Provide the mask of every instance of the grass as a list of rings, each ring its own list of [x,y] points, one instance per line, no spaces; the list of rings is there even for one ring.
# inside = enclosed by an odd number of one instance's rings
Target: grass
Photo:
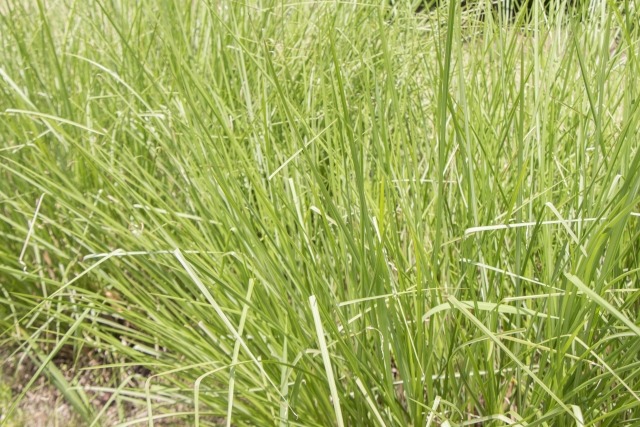
[[[636,1],[598,1],[570,6],[560,0],[507,14],[507,2],[446,3],[416,13],[408,2],[257,1],[7,0],[0,9],[0,309],[3,347],[37,367],[23,389],[43,377],[56,387],[87,426],[112,425],[103,414],[112,405],[127,405],[140,415],[133,420],[121,413],[117,426],[156,425],[171,418],[187,425],[266,426],[640,426],[639,222],[640,156],[638,140],[639,18]],[[107,403],[95,400],[92,386],[69,380],[56,362],[62,355],[81,372],[88,353],[112,379],[101,390],[111,396]],[[9,419],[21,396],[3,414]]]

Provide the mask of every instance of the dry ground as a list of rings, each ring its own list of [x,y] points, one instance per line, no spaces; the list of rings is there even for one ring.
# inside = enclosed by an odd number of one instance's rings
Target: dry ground
[[[41,375],[25,396],[6,422],[5,427],[83,427],[87,424],[74,410],[61,393],[45,376]],[[13,355],[10,349],[0,347],[0,408],[0,422],[5,420],[5,415],[16,397],[20,395],[23,386],[29,382],[37,368],[26,358],[21,360],[22,353]],[[73,366],[73,360],[57,359],[55,363],[71,384],[85,386],[108,385],[111,371],[107,370],[83,370]],[[124,421],[144,417],[144,409],[122,401],[119,405],[112,403],[102,418],[102,426],[112,426]],[[95,409],[100,410],[110,397],[110,393],[87,391]],[[79,362],[77,366],[94,366],[100,363],[89,354]],[[170,420],[154,424],[165,427],[173,427],[185,424]]]

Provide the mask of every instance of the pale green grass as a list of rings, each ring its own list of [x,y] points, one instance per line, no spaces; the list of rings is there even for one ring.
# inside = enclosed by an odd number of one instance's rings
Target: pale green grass
[[[89,347],[100,350],[106,366],[124,380],[106,391],[144,411],[138,425],[152,425],[174,416],[186,424],[241,426],[640,426],[639,223],[640,155],[638,151],[639,15],[635,1],[596,1],[569,9],[563,1],[533,2],[530,11],[505,20],[503,2],[480,2],[466,8],[446,2],[429,12],[414,13],[406,3],[332,1],[102,0],[8,0],[0,9],[0,265],[2,345],[26,352],[89,425],[104,425],[103,408],[65,380],[50,360],[61,347],[79,356]],[[144,388],[133,388],[123,375],[132,363],[150,369]]]

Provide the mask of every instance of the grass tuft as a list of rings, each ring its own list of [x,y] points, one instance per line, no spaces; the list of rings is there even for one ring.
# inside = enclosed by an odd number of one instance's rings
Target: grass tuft
[[[111,425],[116,405],[120,427],[178,420],[182,425],[225,426],[632,426],[640,424],[640,291],[637,285],[640,271],[639,18],[637,1],[532,1],[520,9],[511,2],[411,2],[154,0],[84,1],[6,0],[0,7],[0,328],[2,353],[37,365],[0,419],[6,424],[40,376],[52,383],[88,426]],[[106,384],[81,384],[75,366],[90,355],[111,378]],[[70,379],[58,368],[65,362],[78,376]]]

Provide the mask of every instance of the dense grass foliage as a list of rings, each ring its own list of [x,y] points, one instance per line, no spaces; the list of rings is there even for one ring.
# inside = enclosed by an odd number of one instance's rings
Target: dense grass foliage
[[[640,175],[638,87],[640,76],[638,15],[635,3],[596,1],[573,8],[562,2],[533,2],[529,12],[506,19],[499,3],[482,2],[463,8],[452,2],[415,14],[411,2],[338,1],[100,0],[10,0],[0,7],[0,308],[3,345],[34,361],[58,388],[92,427],[101,424],[105,407],[86,389],[66,380],[54,362],[62,354],[73,362],[92,350],[113,373],[108,404],[133,403],[144,415],[137,422],[150,426],[171,415],[193,425],[262,426],[425,426],[448,425],[636,426],[640,424],[639,227]]]

